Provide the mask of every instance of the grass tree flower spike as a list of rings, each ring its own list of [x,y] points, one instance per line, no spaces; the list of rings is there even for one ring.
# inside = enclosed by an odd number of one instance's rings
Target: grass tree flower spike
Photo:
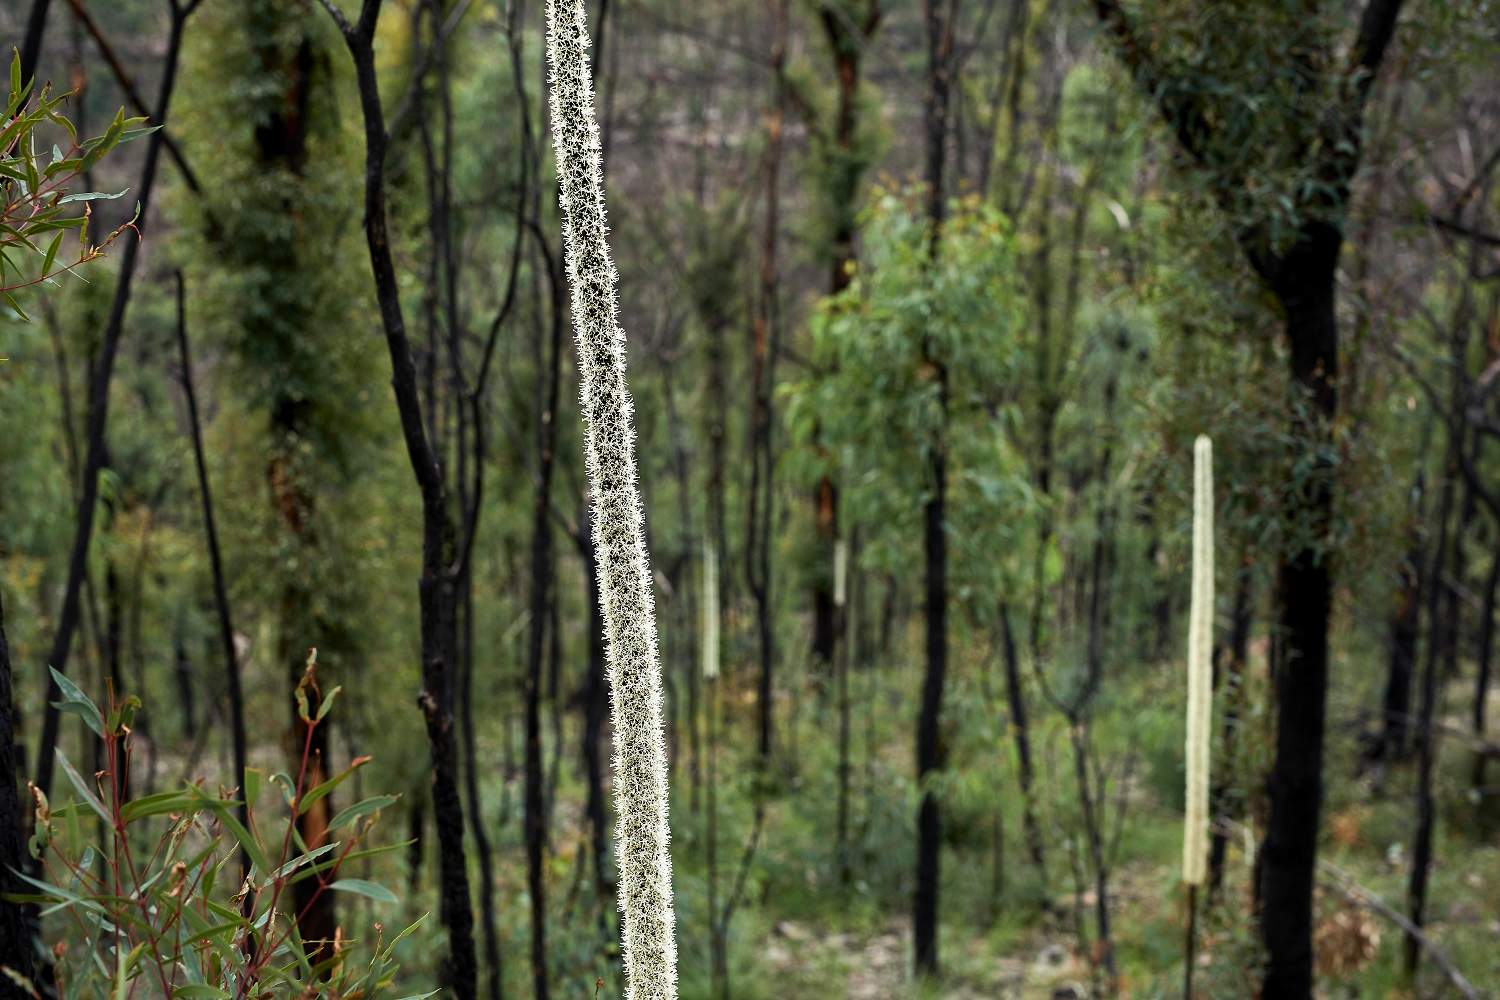
[[[563,233],[579,365],[593,536],[598,555],[600,598],[605,624],[615,750],[613,759],[624,964],[627,1000],[673,1000],[677,993],[662,684],[653,600],[636,471],[631,399],[626,380],[625,337],[617,323],[616,272],[608,249],[599,130],[595,116],[584,0],[547,0],[547,51],[550,69],[550,105],[563,217]]]
[[[719,673],[720,616],[719,611],[717,553],[712,541],[705,540],[703,554],[702,629],[702,673],[706,680],[715,681]]]
[[[1183,847],[1183,881],[1190,886],[1201,886],[1205,880],[1209,839],[1208,816],[1212,691],[1211,658],[1214,608],[1214,586],[1212,450],[1210,438],[1200,435],[1195,441],[1194,462],[1192,576],[1189,626],[1186,761],[1186,799]]]

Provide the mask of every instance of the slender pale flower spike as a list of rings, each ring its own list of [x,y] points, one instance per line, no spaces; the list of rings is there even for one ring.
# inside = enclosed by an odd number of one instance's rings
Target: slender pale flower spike
[[[847,595],[847,586],[848,552],[845,540],[841,538],[835,541],[834,558],[834,589],[833,598],[835,606],[841,608],[845,606]]]
[[[712,541],[705,539],[703,555],[702,628],[702,670],[705,680],[715,681],[719,675],[720,631],[717,553]]]
[[[1189,620],[1186,761],[1186,799],[1183,847],[1183,881],[1190,886],[1201,886],[1205,880],[1209,837],[1209,785],[1212,696],[1211,658],[1214,604],[1213,500],[1211,440],[1201,435],[1195,441],[1194,458],[1192,588]]]
[[[637,483],[631,399],[626,382],[625,335],[617,324],[616,273],[608,247],[599,133],[594,107],[584,0],[547,0],[547,51],[550,70],[550,104],[581,390],[593,538],[598,555],[600,591],[611,689],[619,888],[627,1000],[674,1000],[677,994],[661,667],[658,653],[655,614]]]

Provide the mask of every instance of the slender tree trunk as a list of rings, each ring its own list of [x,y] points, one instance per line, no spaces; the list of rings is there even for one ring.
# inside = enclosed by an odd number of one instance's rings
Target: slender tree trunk
[[[1490,571],[1487,576],[1480,611],[1477,659],[1478,660],[1471,714],[1472,731],[1477,745],[1471,768],[1471,789],[1481,792],[1485,788],[1488,754],[1485,750],[1487,735],[1486,715],[1492,669],[1497,591],[1500,587],[1500,554],[1492,554]]]
[[[35,75],[39,61],[46,22],[51,0],[32,0],[32,5],[28,17],[25,35],[20,49],[21,75],[22,83],[35,82]],[[31,96],[35,96],[35,87]]]
[[[86,451],[63,603],[46,664],[65,674],[75,631],[78,626],[81,592],[84,584],[98,496],[99,475],[107,460],[106,433],[110,386],[139,257],[140,239],[126,239],[111,306],[98,354],[91,367],[86,418]],[[199,0],[182,7],[174,5],[153,123],[164,123],[175,86],[184,22]],[[37,785],[45,794],[51,791],[60,718],[55,703],[61,695],[49,677],[37,767]],[[141,177],[134,189],[138,205],[138,228],[145,229],[165,132],[160,128],[149,136]]]
[[[1211,834],[1208,867],[1209,900],[1215,899],[1222,888],[1228,842],[1227,821],[1237,816],[1240,811],[1234,788],[1234,781],[1241,711],[1244,701],[1243,687],[1252,619],[1252,580],[1248,567],[1241,567],[1236,580],[1231,617],[1231,629],[1226,658],[1226,669],[1219,680],[1218,688],[1223,706],[1222,728],[1210,804],[1210,816],[1214,818]]]
[[[181,377],[186,403],[206,538],[209,554],[219,640],[223,657],[229,700],[230,730],[236,784],[243,783],[247,759],[243,694],[223,564],[216,526],[194,387],[185,309],[185,290],[182,272],[176,273],[176,326],[180,360],[182,368]],[[193,729],[191,675],[179,640],[177,649],[180,683],[184,690],[185,719],[187,734],[191,740]],[[241,824],[249,830],[249,804],[242,795],[239,811]],[[248,853],[241,849],[241,878],[249,876],[250,864]]]
[[[1451,588],[1442,584],[1445,567],[1451,564],[1461,539],[1455,530],[1451,535],[1449,522],[1453,501],[1456,451],[1464,446],[1462,441],[1450,441],[1439,501],[1438,532],[1429,567],[1427,594],[1428,639],[1422,675],[1416,734],[1418,757],[1414,811],[1416,822],[1407,892],[1408,918],[1416,931],[1408,930],[1404,938],[1403,967],[1408,978],[1416,976],[1422,948],[1420,929],[1424,926],[1427,891],[1434,846],[1435,806],[1432,786],[1438,743],[1433,726],[1441,676],[1453,668],[1449,662],[1456,657],[1456,646],[1449,640],[1456,627],[1449,617],[1456,614],[1456,606],[1446,595]]]
[[[929,448],[927,475],[929,494],[924,506],[925,642],[926,667],[916,738],[916,772],[921,794],[917,827],[916,883],[913,901],[913,941],[916,972],[923,977],[936,975],[939,968],[938,935],[942,824],[937,793],[927,782],[946,765],[947,756],[940,729],[947,664],[946,428],[947,410],[947,374],[942,362],[932,358],[925,343],[923,349],[938,387],[941,423]],[[926,108],[926,163],[930,265],[936,265],[946,207],[944,177],[954,21],[958,0],[923,0],[928,46],[928,92]]]
[[[851,749],[852,710],[850,688],[850,671],[856,655],[856,629],[862,623],[857,619],[859,603],[856,587],[854,565],[857,559],[858,534],[856,530],[849,546],[854,550],[845,557],[845,566],[835,566],[835,573],[844,573],[844,581],[835,579],[835,593],[842,587],[845,600],[841,610],[847,617],[843,624],[848,637],[841,650],[837,662],[837,698],[838,708],[836,857],[840,885],[847,887],[852,880],[852,847],[849,841],[851,780],[852,766]]]
[[[196,719],[194,707],[194,693],[192,667],[181,634],[181,627],[179,623],[174,638],[174,671],[184,738],[191,744],[196,740]],[[233,639],[231,633],[228,662],[234,662],[233,653]]]
[[[1069,723],[1070,743],[1085,832],[1088,839],[1089,861],[1094,877],[1093,887],[1096,942],[1092,952],[1094,965],[1103,967],[1111,993],[1117,989],[1117,972],[1113,948],[1108,889],[1108,867],[1104,852],[1104,833],[1101,798],[1095,798],[1088,757],[1088,748],[1091,738],[1086,714],[1081,713]]]
[[[462,647],[460,657],[461,691],[461,720],[463,736],[465,793],[469,825],[479,863],[479,887],[480,913],[487,968],[486,991],[491,1000],[499,1000],[503,991],[503,965],[495,916],[493,848],[490,841],[482,809],[480,782],[481,766],[478,759],[474,718],[474,661],[473,648],[474,608],[472,574],[466,574],[462,582],[463,595]],[[425,821],[424,802],[419,798],[413,806],[412,820],[416,842],[409,857],[414,861],[409,872],[414,887],[420,873],[422,827]]]
[[[1391,619],[1389,663],[1382,703],[1381,730],[1371,757],[1384,761],[1398,760],[1406,756],[1409,741],[1412,681],[1415,674],[1418,640],[1420,608],[1423,590],[1422,557],[1420,546],[1414,542],[1400,566],[1400,584],[1396,597],[1396,606]]]
[[[563,321],[560,290],[548,256],[547,271],[553,290],[551,325],[545,354],[539,341],[536,353],[539,374],[543,380],[537,412],[537,483],[532,522],[530,623],[525,691],[525,834],[531,914],[531,958],[534,994],[537,1000],[544,1000],[549,994],[546,936],[547,929],[545,863],[548,824],[544,791],[541,731],[541,705],[544,665],[544,642],[549,620],[549,603],[553,598],[553,559],[551,525],[551,490],[555,459],[555,427],[560,385]]]
[[[786,95],[785,70],[788,10],[785,0],[773,4],[774,35],[770,59],[773,75],[773,98],[767,118],[766,199],[757,300],[752,332],[751,477],[747,510],[746,552],[747,582],[755,605],[760,666],[757,689],[758,705],[758,753],[761,766],[768,769],[774,745],[774,673],[775,657],[772,598],[771,533],[774,498],[773,411],[776,366],[780,333],[777,253],[779,238],[780,180]]]
[[[689,792],[689,810],[695,816],[698,812],[702,778],[700,681],[693,654],[694,614],[693,588],[686,582],[691,576],[694,546],[698,538],[693,521],[693,495],[683,420],[678,409],[674,384],[675,365],[667,364],[664,374],[663,386],[678,498],[678,529],[681,546],[677,564],[681,599],[673,601],[678,613],[678,631],[682,638],[682,661],[686,692],[687,733]]]
[[[0,603],[0,893],[23,893],[29,891],[17,873],[24,870],[26,859],[23,812],[17,790],[20,766],[15,738],[16,717],[14,707],[11,663],[4,628],[3,603]],[[29,917],[23,905],[0,898],[0,968],[7,969],[28,980],[35,976],[34,922]],[[0,971],[0,1000],[28,1000],[30,995]]]
[[[384,182],[384,162],[388,138],[375,67],[373,41],[381,0],[363,0],[358,20],[352,24],[332,4],[324,4],[343,34],[355,67],[366,139],[364,210],[364,227],[385,338],[392,365],[392,381],[405,446],[422,501],[422,548],[419,599],[423,691],[418,698],[431,748],[434,814],[439,843],[440,917],[448,932],[449,950],[442,978],[460,1000],[472,1000],[476,994],[477,967],[473,937],[473,917],[464,848],[464,809],[458,785],[458,754],[451,700],[457,641],[455,574],[467,560],[470,535],[460,548],[440,464],[426,434],[415,365],[402,314],[399,291],[388,234]]]
[[[423,861],[425,852],[427,819],[427,797],[423,794],[417,794],[410,797],[407,813],[407,835],[408,845],[406,850],[407,872],[407,888],[408,896],[413,897],[421,890]]]
[[[1000,615],[1010,729],[1016,750],[1018,778],[1022,795],[1023,827],[1028,853],[1039,872],[1045,874],[1044,842],[1036,815],[1035,772],[1032,753],[1027,708],[1014,635],[1008,606],[1002,602],[999,611]]]
[[[544,661],[544,641],[547,630],[551,558],[546,490],[539,490],[533,529],[531,564],[532,585],[530,637],[528,644],[527,673],[524,687],[525,707],[524,723],[525,835],[531,934],[530,953],[534,994],[539,998],[547,997],[549,977],[547,973],[545,856],[547,839],[541,737],[541,702]],[[544,453],[545,478],[550,480],[551,446],[547,443]]]

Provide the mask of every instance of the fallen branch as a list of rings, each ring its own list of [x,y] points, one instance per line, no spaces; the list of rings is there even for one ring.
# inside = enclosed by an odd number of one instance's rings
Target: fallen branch
[[[1445,974],[1456,989],[1470,1000],[1480,1000],[1481,995],[1438,945],[1404,915],[1377,896],[1360,886],[1349,874],[1330,862],[1319,859],[1319,868],[1332,877],[1332,881],[1324,880],[1325,886],[1334,889],[1350,901],[1388,919],[1416,941]]]

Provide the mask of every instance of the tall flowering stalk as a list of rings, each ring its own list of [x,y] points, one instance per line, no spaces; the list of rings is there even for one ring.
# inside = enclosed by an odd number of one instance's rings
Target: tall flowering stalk
[[[1209,437],[1201,435],[1195,440],[1194,461],[1192,577],[1188,648],[1188,686],[1186,738],[1186,796],[1183,844],[1183,881],[1187,885],[1189,914],[1186,946],[1185,995],[1191,998],[1195,937],[1195,909],[1197,890],[1206,879],[1209,832],[1208,824],[1212,679],[1211,661],[1214,600],[1214,554],[1212,448]]]
[[[633,408],[626,381],[625,336],[617,324],[616,273],[608,247],[599,133],[594,107],[584,0],[547,0],[550,101],[580,378],[593,537],[598,557],[600,599],[604,618],[614,734],[614,779],[624,959],[628,1000],[672,1000],[676,995],[676,953],[669,849],[667,773],[662,704],[662,677],[634,451]]]
[[[1193,537],[1192,582],[1188,650],[1188,684],[1186,758],[1186,803],[1183,845],[1183,881],[1189,885],[1201,886],[1206,879],[1206,862],[1209,840],[1208,820],[1212,683],[1211,664],[1214,592],[1212,446],[1208,436],[1198,436],[1194,450]]]
[[[705,680],[714,681],[718,678],[720,659],[720,613],[719,604],[717,552],[712,541],[705,540],[703,554],[702,623],[702,648],[701,653],[702,673]]]

